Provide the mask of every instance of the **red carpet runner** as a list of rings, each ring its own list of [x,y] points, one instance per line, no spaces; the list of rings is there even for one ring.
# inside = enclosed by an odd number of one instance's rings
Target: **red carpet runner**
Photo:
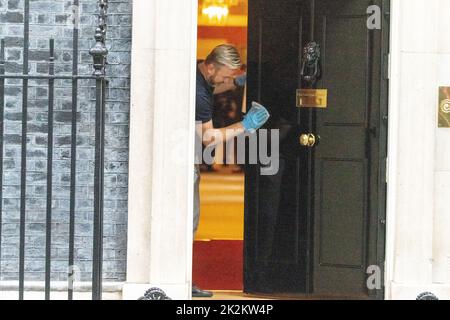
[[[194,243],[193,264],[193,282],[202,289],[209,290],[243,290],[243,241],[228,240],[226,241],[197,241]]]

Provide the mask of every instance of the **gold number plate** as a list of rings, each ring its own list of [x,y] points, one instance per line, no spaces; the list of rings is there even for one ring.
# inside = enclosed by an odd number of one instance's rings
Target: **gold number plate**
[[[297,89],[297,107],[302,108],[327,108],[327,103],[328,93],[327,89]]]
[[[450,128],[450,87],[440,87],[439,98],[439,117],[438,124],[439,128]]]

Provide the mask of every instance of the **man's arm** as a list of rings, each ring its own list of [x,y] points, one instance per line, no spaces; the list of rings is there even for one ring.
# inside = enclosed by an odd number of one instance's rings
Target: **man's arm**
[[[244,133],[245,131],[243,124],[239,122],[224,128],[220,128],[216,129],[213,125],[213,120],[202,124],[197,127],[197,132],[202,134],[202,140],[204,145],[207,146],[219,145],[220,143],[227,142]]]
[[[255,102],[252,102],[252,107],[245,116],[242,122],[239,122],[227,127],[218,129],[214,128],[212,119],[205,123],[196,125],[196,129],[197,135],[201,137],[203,144],[207,146],[212,146],[217,145],[220,143],[227,142],[246,132],[252,133],[259,129],[267,122],[270,117],[269,113],[265,107]]]
[[[270,117],[269,113],[265,107],[255,102],[252,102],[252,107],[244,117],[243,121],[224,128],[218,129],[214,128],[212,120],[200,125],[200,128],[197,128],[197,133],[202,135],[202,140],[205,145],[212,146],[231,140],[240,135],[247,132],[252,133],[259,129],[267,122]]]

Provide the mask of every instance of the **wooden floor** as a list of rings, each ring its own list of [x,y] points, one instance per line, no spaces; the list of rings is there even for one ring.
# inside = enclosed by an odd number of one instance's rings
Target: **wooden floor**
[[[249,295],[242,292],[234,291],[213,291],[214,295],[212,298],[196,298],[192,300],[200,300],[209,301],[220,300],[231,301],[235,300],[262,301],[276,300],[305,301],[319,301],[326,300],[324,301],[343,300],[367,300],[367,298],[359,297],[344,296],[318,295],[302,295],[282,294],[270,296],[258,295]]]
[[[248,295],[243,293],[244,292],[232,291],[214,291],[214,295],[213,298],[196,298],[193,300],[232,300],[273,300],[273,298],[267,298]]]

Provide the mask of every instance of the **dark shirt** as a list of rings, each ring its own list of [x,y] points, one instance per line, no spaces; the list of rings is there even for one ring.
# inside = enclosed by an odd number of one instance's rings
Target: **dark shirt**
[[[196,121],[206,123],[212,120],[213,116],[214,104],[214,94],[213,96],[214,89],[206,80],[202,74],[197,66],[196,91]]]

